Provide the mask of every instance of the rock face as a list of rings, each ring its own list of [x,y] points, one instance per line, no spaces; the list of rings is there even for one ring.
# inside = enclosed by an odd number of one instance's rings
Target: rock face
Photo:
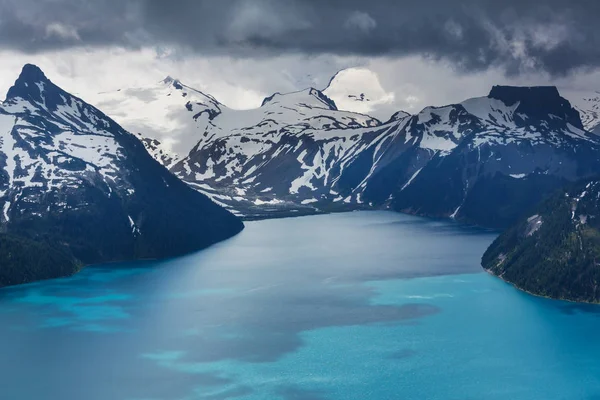
[[[514,115],[518,125],[534,122],[539,123],[548,119],[550,115],[555,116],[580,129],[584,129],[579,114],[571,105],[567,100],[561,97],[556,87],[551,86],[541,87],[526,87],[494,86],[490,92],[487,98],[499,100],[507,106],[511,107],[514,106]]]
[[[39,274],[4,276],[0,285],[11,284],[62,275],[76,270],[76,266],[92,263],[176,256],[200,249],[236,234],[244,227],[237,218],[179,180],[150,156],[139,139],[122,128],[99,110],[56,86],[35,66],[27,64],[0,107],[0,227],[6,237],[2,243],[11,243],[11,238],[20,237],[19,249],[48,245],[72,261],[70,266]]]
[[[498,237],[487,250],[482,259],[482,266],[492,273],[522,289],[538,295],[575,301],[599,303],[600,297],[600,181],[595,179],[569,186],[538,206],[530,216],[523,218]]]

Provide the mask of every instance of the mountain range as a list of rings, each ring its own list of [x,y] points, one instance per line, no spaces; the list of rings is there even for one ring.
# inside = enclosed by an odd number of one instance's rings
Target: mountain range
[[[181,179],[238,215],[248,218],[268,217],[365,208],[383,208],[432,217],[451,217],[464,222],[503,229],[552,192],[566,183],[593,176],[600,165],[598,154],[599,137],[590,131],[600,122],[596,111],[600,100],[592,95],[579,99],[575,109],[554,87],[494,87],[488,95],[441,107],[428,107],[413,115],[400,111],[384,122],[361,114],[338,110],[334,101],[316,88],[288,94],[275,94],[265,99],[260,108],[240,111],[229,109],[211,96],[189,87],[174,78],[167,78],[152,89],[135,89],[142,93],[152,93],[152,110],[159,109],[158,104],[165,103],[165,120],[176,113],[178,124],[185,126],[187,149],[182,155],[165,155],[165,147],[155,140],[145,142],[149,150]],[[140,116],[146,108],[139,108]]]

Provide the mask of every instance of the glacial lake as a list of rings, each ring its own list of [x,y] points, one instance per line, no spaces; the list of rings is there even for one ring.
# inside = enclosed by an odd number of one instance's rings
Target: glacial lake
[[[385,212],[357,212],[253,222],[238,236],[194,255],[161,262],[144,262],[90,267],[73,277],[0,290],[0,398],[10,400],[186,400],[204,399],[363,400],[370,399],[429,400],[548,400],[600,400],[600,307],[530,297],[480,270],[480,257],[497,233],[450,223]]]

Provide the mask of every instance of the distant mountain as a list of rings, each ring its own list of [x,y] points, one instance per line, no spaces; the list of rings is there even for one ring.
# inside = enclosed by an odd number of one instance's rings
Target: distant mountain
[[[600,296],[600,180],[594,179],[585,182],[574,184],[554,195],[516,223],[494,241],[483,256],[482,263],[485,269],[522,289],[538,295],[568,300],[599,303]]]
[[[4,236],[0,237],[1,285],[20,283],[32,280],[66,275],[75,271],[79,266],[92,263],[174,256],[197,250],[229,237],[240,231],[243,225],[237,218],[179,180],[150,156],[139,139],[122,128],[99,110],[53,84],[37,66],[26,65],[18,79],[8,92],[6,100],[0,104],[0,227]],[[63,260],[56,263],[46,263],[39,250],[51,249],[47,259]]]

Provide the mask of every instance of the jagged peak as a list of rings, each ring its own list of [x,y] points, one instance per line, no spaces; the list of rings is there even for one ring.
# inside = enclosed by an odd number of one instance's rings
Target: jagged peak
[[[401,120],[411,116],[412,115],[402,110],[395,112],[388,120],[385,124]]]
[[[39,82],[48,81],[48,79],[45,75],[43,71],[37,66],[33,64],[25,64],[22,69],[22,70],[18,79],[19,80],[30,82]]]
[[[51,83],[49,79],[45,75],[41,69],[37,66],[32,64],[25,64],[18,78],[13,85],[8,91],[6,98],[7,100],[15,98],[30,98],[40,100],[42,95],[40,87],[35,84],[44,84]]]
[[[13,111],[19,113],[41,113],[54,112],[61,106],[69,106],[69,109],[65,110],[58,117],[64,119],[67,114],[77,119],[89,122],[92,114],[97,118],[106,120],[103,124],[105,127],[116,123],[99,110],[78,97],[62,89],[45,76],[41,69],[34,65],[30,64],[26,64],[14,85],[9,89],[6,100],[2,107],[9,112]],[[21,106],[11,110],[10,105],[20,104]],[[68,123],[72,122],[67,117]]]
[[[288,99],[292,100],[296,104],[298,104],[310,100],[309,96],[315,98],[320,102],[322,106],[325,106],[331,110],[337,111],[338,109],[334,101],[323,93],[323,92],[313,87],[310,87],[303,90],[283,94],[279,92],[276,92],[272,95],[264,99],[261,105],[261,107],[266,105],[275,101],[282,101],[282,99]]]
[[[211,103],[219,108],[224,105],[220,102],[213,96],[209,94],[203,92],[190,86],[184,84],[180,80],[169,75],[159,83],[175,88],[177,90],[186,91],[182,94],[185,96],[191,93],[194,93],[201,96],[205,98]]]
[[[169,86],[173,86],[175,89],[182,90],[184,85],[182,84],[180,80],[172,77],[173,76],[168,75],[166,78],[161,81],[164,84]]]

